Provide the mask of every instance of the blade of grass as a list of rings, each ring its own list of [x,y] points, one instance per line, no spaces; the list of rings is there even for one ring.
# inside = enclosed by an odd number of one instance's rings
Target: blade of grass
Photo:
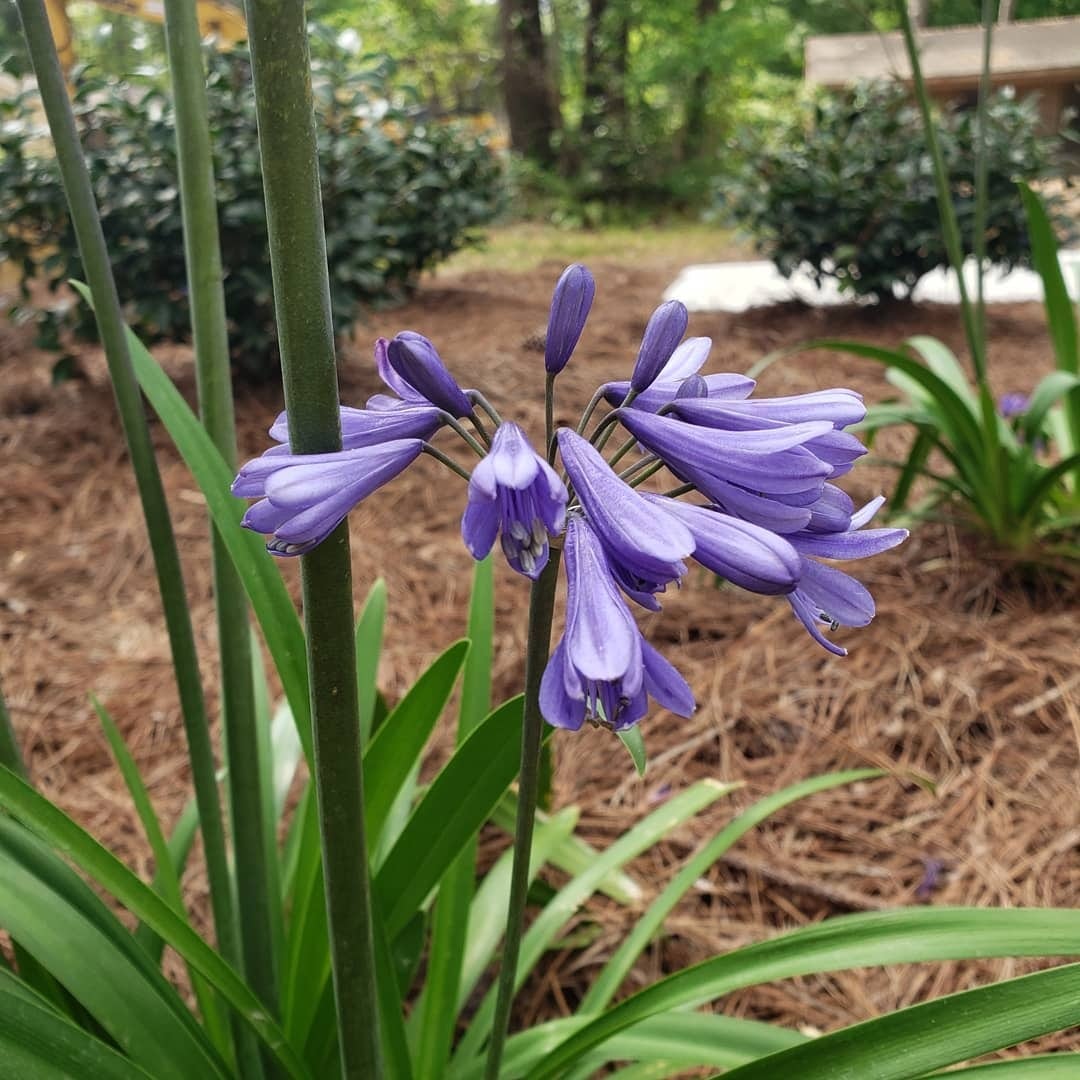
[[[386,583],[381,577],[371,587],[357,623],[355,643],[356,647],[358,696],[362,752],[366,748],[370,740],[377,688],[377,675],[381,650],[387,602]]]

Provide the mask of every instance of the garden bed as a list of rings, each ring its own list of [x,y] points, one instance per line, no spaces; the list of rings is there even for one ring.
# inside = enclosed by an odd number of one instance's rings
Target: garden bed
[[[835,790],[786,809],[735,847],[667,921],[667,935],[644,955],[631,984],[828,914],[910,903],[1075,906],[1080,902],[1078,754],[1080,723],[1076,585],[1019,571],[947,525],[932,525],[897,550],[868,561],[861,575],[875,595],[880,615],[867,630],[843,634],[849,658],[832,658],[809,639],[783,602],[717,588],[699,571],[643,625],[694,686],[701,708],[688,722],[660,712],[643,723],[651,768],[639,781],[617,739],[593,729],[556,739],[555,803],[582,806],[581,834],[602,847],[669,794],[701,776],[746,783],[632,868],[651,898],[697,844],[753,799],[801,778],[865,763],[889,768],[897,777]],[[28,332],[0,323],[0,643],[0,677],[36,782],[145,877],[153,870],[148,849],[87,697],[94,691],[118,720],[165,821],[173,820],[190,793],[183,736],[148,547],[102,359],[93,348],[80,351],[81,376],[52,388],[52,356],[31,348]],[[391,596],[380,684],[392,699],[447,644],[462,634],[469,564],[458,530],[462,497],[427,458],[351,515],[357,594],[383,574]],[[342,348],[342,400],[358,405],[378,388],[369,345],[376,335],[414,327],[431,337],[464,385],[482,385],[508,418],[542,429],[542,401],[516,395],[538,386],[548,302],[560,263],[522,272],[471,270],[428,280],[409,307],[380,315]],[[1026,969],[1027,961],[989,961],[820,976],[740,993],[724,1001],[724,1011],[820,1030]],[[714,337],[710,370],[743,370],[775,348],[826,334],[894,345],[909,334],[929,333],[962,347],[957,310],[930,306],[812,310],[791,306],[737,315],[693,315],[689,332]],[[664,258],[594,263],[599,295],[581,347],[559,383],[558,420],[573,421],[598,382],[624,374],[648,315],[678,267]],[[582,914],[574,948],[556,957],[518,999],[522,1017],[569,1012],[590,973],[620,943],[638,913],[598,899]],[[206,527],[201,497],[160,426],[153,424],[183,557],[205,676],[212,685],[216,660]],[[997,391],[1027,390],[1052,364],[1041,306],[999,305],[990,311],[991,372]],[[818,353],[774,364],[761,377],[762,392],[780,394],[845,384],[876,400],[889,394],[880,370],[868,361]],[[495,674],[500,699],[520,688],[526,587],[499,564]],[[267,387],[238,401],[238,427],[244,456],[260,453],[281,398]],[[195,392],[189,349],[154,350],[191,400]],[[888,470],[857,469],[851,492],[859,502],[889,488]],[[196,906],[204,900],[205,880],[196,860],[185,883]],[[903,436],[886,435],[876,449],[887,457],[903,456]],[[283,570],[297,593],[296,565]],[[1066,1034],[1042,1045],[1070,1045]]]

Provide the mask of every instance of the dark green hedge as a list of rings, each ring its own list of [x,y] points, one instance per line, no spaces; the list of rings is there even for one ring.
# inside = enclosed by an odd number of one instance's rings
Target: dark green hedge
[[[492,220],[502,201],[501,166],[485,138],[463,125],[425,119],[420,113],[389,105],[385,91],[387,61],[374,62],[362,72],[345,56],[320,59],[315,70],[320,159],[335,330],[345,332],[367,306],[380,306],[405,298],[423,271],[477,238],[476,228]],[[162,72],[146,72],[124,84],[78,74],[75,92],[76,111],[120,291],[131,325],[147,340],[184,338],[189,330],[172,108]],[[210,123],[215,154],[227,309],[234,360],[242,373],[255,378],[274,372],[277,361],[265,219],[248,56],[241,51],[208,54]],[[0,254],[22,268],[24,301],[29,301],[31,277],[43,275],[51,286],[83,276],[56,166],[43,138],[34,139],[33,95],[0,103]],[[92,320],[84,305],[64,311],[35,311],[45,344],[58,341],[62,328],[92,334]]]

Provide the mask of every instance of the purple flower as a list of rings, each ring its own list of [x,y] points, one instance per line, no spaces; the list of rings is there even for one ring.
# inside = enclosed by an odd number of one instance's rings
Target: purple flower
[[[325,454],[293,455],[283,446],[278,446],[244,465],[232,486],[232,493],[239,497],[260,499],[246,513],[241,523],[244,527],[274,536],[266,547],[273,555],[288,556],[304,554],[322,542],[356,505],[378,488],[395,477],[417,457],[424,445],[420,439],[403,439],[371,446]]]
[[[768,416],[766,411],[746,407],[756,404],[769,404],[769,400],[729,402],[691,395],[689,391],[684,395],[681,390],[672,404],[671,415],[699,426],[734,432],[746,432],[766,430],[778,431],[793,426],[793,422]],[[819,458],[833,466],[832,477],[847,473],[858,458],[868,451],[854,435],[838,430],[835,426],[801,444]],[[847,414],[837,408],[830,413],[826,407],[810,407],[798,422],[836,422],[832,417],[852,415],[857,410],[855,405],[849,405]],[[857,409],[865,412],[860,401]]]
[[[998,400],[998,412],[1004,418],[1009,419],[1023,414],[1027,410],[1029,402],[1029,396],[1021,392],[1012,392],[1002,395]]]
[[[572,431],[562,428],[557,435],[562,459],[577,496],[606,553],[613,574],[625,591],[644,606],[654,610],[660,609],[653,595],[665,589],[667,583],[681,578],[687,571],[683,560],[694,552],[694,539],[689,529],[671,514],[649,502],[617,476],[595,447]]]
[[[649,387],[657,378],[672,356],[687,329],[688,313],[684,304],[676,300],[671,300],[659,306],[650,318],[644,333],[637,360],[631,375],[630,386],[635,392],[640,393]]]
[[[709,337],[688,338],[678,345],[651,385],[633,400],[631,407],[642,411],[655,412],[673,399],[684,381],[697,374],[706,361],[712,344]],[[743,375],[724,373],[703,376],[709,396],[729,400],[735,400],[747,397],[755,386],[754,381]],[[620,406],[632,386],[628,380],[606,383],[603,388],[605,401],[614,406]]]
[[[823,636],[822,625],[834,629],[841,625],[855,627],[868,625],[875,613],[874,601],[868,590],[857,580],[837,568],[818,562],[818,557],[839,560],[859,559],[880,553],[898,545],[908,536],[907,530],[886,528],[863,530],[885,501],[879,496],[850,517],[848,528],[830,533],[803,531],[785,537],[802,557],[799,587],[787,597],[795,615],[815,640],[835,655],[846,655],[847,651]]]
[[[661,458],[675,474],[692,483],[717,502],[724,503],[721,493],[731,484],[795,507],[807,506],[821,495],[825,479],[832,474],[832,467],[802,445],[832,429],[832,425],[824,420],[737,432],[703,428],[677,419],[626,409],[619,412],[620,422],[647,449]],[[680,404],[685,408],[695,403],[691,401]]]
[[[403,331],[388,343],[386,351],[389,367],[405,385],[401,389],[411,389],[414,402],[416,396],[456,418],[468,416],[472,411],[472,404],[452,376],[439,356],[433,344],[421,334],[411,331]],[[406,401],[411,399],[399,390],[399,394]]]
[[[567,491],[557,473],[533,450],[524,433],[515,423],[503,423],[495,431],[489,453],[473,470],[468,486],[468,502],[462,521],[462,533],[466,545],[476,560],[484,558],[492,548],[496,535],[501,532],[502,548],[513,569],[533,579],[537,578],[547,563],[549,554],[548,535],[559,535],[564,525]]]
[[[443,423],[440,410],[428,404],[417,405],[401,401],[397,407],[388,409],[361,409],[345,406],[339,406],[343,449],[353,449],[401,439],[417,438],[428,440]],[[287,446],[289,440],[287,411],[279,414],[269,431],[271,438]]]
[[[678,715],[691,716],[695,706],[691,690],[675,669],[643,639],[613,580],[603,544],[590,523],[577,513],[568,519],[564,551],[568,584],[566,628],[547,665],[540,687],[540,709],[546,721],[554,726],[578,731],[586,719],[618,731],[636,724],[647,712],[649,695]]]
[[[708,569],[739,586],[753,592],[769,595],[790,593],[797,587],[802,562],[798,553],[786,539],[764,528],[720,512],[717,508],[688,504],[662,496],[645,493],[644,498],[681,520],[691,532],[695,542],[694,559]]]
[[[578,263],[566,268],[556,284],[553,294],[545,342],[545,369],[551,375],[558,374],[570,359],[582,333],[595,295],[595,281],[587,268]]]

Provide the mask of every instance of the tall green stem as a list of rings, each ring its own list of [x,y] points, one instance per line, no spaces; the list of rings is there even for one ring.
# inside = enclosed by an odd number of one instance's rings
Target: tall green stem
[[[922,71],[918,48],[906,0],[897,0],[897,8],[912,71],[913,88],[920,110],[932,163],[938,204],[946,250],[957,279],[961,310],[968,345],[976,375],[981,380],[985,378],[985,361],[972,303],[968,294],[963,274],[964,254],[961,235],[950,192],[948,175],[935,126],[929,97]]]
[[[232,933],[233,914],[222,818],[216,782],[216,766],[210,737],[196,649],[174,533],[138,386],[133,372],[120,305],[103,234],[64,79],[54,45],[43,0],[18,0],[18,7],[53,140],[87,282],[93,296],[98,329],[104,347],[114,393],[141,501],[168,631],[206,853],[214,920],[219,942],[226,946]]]
[[[540,751],[543,723],[539,702],[540,683],[549,655],[551,630],[561,550],[552,548],[546,568],[531,587],[528,623],[525,680],[525,697],[519,778],[518,806],[515,830],[511,885],[506,928],[492,1032],[485,1072],[485,1080],[498,1080],[515,990],[517,968],[523,929],[529,865],[539,786]]]
[[[234,416],[213,165],[200,35],[194,4],[187,0],[165,0],[166,39],[176,118],[176,134],[186,265],[195,355],[200,414],[208,433],[226,462],[235,468],[236,452]],[[222,714],[227,750],[237,896],[242,917],[238,928],[230,926],[228,939],[220,942],[222,952],[244,970],[252,987],[270,1007],[276,1009],[277,985],[271,903],[272,881],[263,823],[264,793],[261,788],[248,611],[244,589],[219,532],[211,526],[213,575],[220,657]]]
[[[341,447],[338,393],[304,4],[291,0],[247,0],[246,9],[252,52],[255,95],[281,359],[291,445],[296,453],[330,452]],[[319,806],[332,964],[343,1076],[349,1080],[375,1080],[382,1075],[376,996],[370,886],[364,819],[348,525],[342,524],[317,549],[300,558],[313,714],[314,770]]]

